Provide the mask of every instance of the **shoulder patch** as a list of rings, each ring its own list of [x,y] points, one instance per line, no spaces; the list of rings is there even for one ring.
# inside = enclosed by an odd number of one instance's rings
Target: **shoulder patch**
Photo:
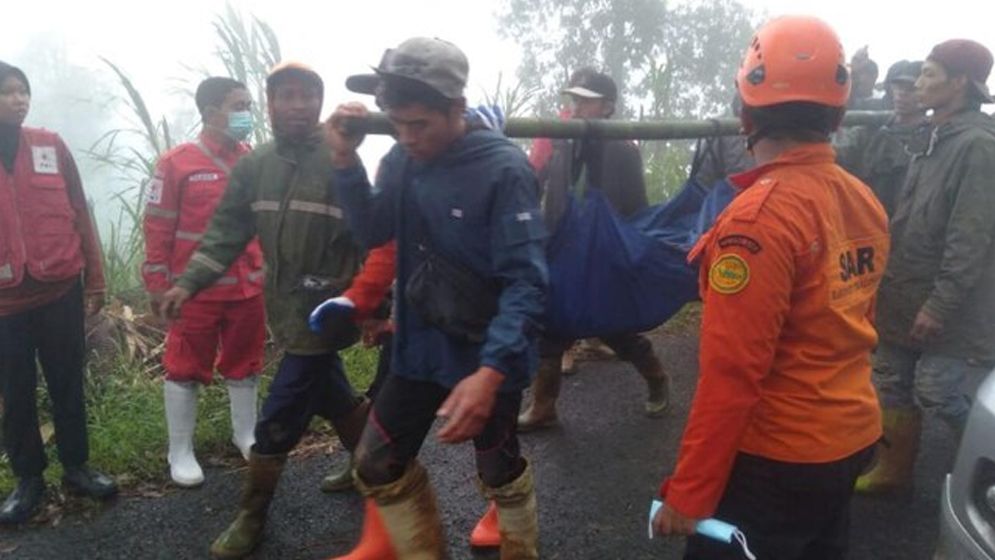
[[[733,210],[730,214],[731,219],[739,221],[750,222],[756,221],[757,217],[773,190],[778,185],[778,179],[771,177],[762,177],[758,181],[742,192],[734,199],[730,206]]]
[[[721,248],[736,247],[741,247],[753,254],[756,254],[762,251],[762,245],[752,237],[740,234],[734,234],[721,237],[718,241],[718,246]]]
[[[750,271],[749,266],[743,258],[736,254],[728,253],[719,256],[710,267],[708,276],[710,288],[721,294],[730,295],[738,293],[748,285],[750,280]]]

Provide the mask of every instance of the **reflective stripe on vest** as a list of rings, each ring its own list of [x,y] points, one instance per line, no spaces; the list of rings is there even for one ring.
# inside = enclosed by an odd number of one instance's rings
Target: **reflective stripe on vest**
[[[265,272],[262,270],[255,270],[257,271],[250,272],[247,276],[248,280],[254,282],[261,281],[264,276]]]
[[[289,203],[288,208],[292,210],[310,213],[325,215],[341,219],[343,215],[342,210],[338,207],[321,203],[292,200]]]
[[[1,267],[0,268],[0,280],[10,280],[14,278],[13,268],[11,264],[8,263]]]
[[[176,239],[191,241],[195,241],[199,242],[203,238],[204,234],[202,233],[183,231],[177,230],[174,235]]]
[[[143,273],[147,274],[160,273],[169,275],[170,271],[168,266],[164,264],[146,264],[142,266]]]
[[[280,211],[280,202],[276,201],[264,201],[258,201],[251,203],[250,207],[254,212],[269,211]]]
[[[214,284],[220,286],[230,285],[234,285],[238,284],[238,278],[229,276],[226,276],[219,279]]]
[[[177,211],[168,210],[161,208],[153,206],[147,206],[146,211],[147,215],[162,218],[173,220],[175,221],[179,215]]]
[[[226,267],[214,260],[199,252],[197,252],[192,256],[190,260],[198,263],[217,273],[221,274],[225,272]]]

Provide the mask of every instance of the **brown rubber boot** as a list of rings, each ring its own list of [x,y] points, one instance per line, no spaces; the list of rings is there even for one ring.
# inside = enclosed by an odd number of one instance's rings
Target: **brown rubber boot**
[[[369,400],[364,399],[352,412],[334,424],[340,440],[344,448],[351,454],[357,445],[372,405]],[[354,461],[352,456],[346,465],[333,470],[321,481],[320,490],[326,493],[331,493],[349,490],[354,487],[353,471]]]
[[[268,509],[287,458],[286,454],[272,455],[260,455],[251,450],[248,462],[248,468],[240,508],[234,522],[211,544],[210,553],[213,558],[224,560],[244,558],[249,555],[261,540]]]
[[[647,383],[648,397],[644,407],[646,416],[653,418],[664,415],[670,404],[670,387],[671,383],[669,375],[663,367],[658,357],[654,356],[644,364],[637,365],[637,370]]]
[[[914,465],[918,451],[922,422],[921,414],[918,409],[882,409],[883,437],[877,452],[877,462],[871,470],[857,479],[855,486],[855,493],[866,495],[889,496],[906,495],[912,492],[913,486]]]
[[[526,409],[518,416],[518,432],[528,432],[548,428],[557,422],[556,404],[560,391],[562,381],[561,362],[560,358],[541,358],[536,376],[531,386],[532,401]]]
[[[490,488],[478,480],[481,490],[485,497],[496,504],[498,521],[500,532],[500,560],[538,560],[538,529],[537,506],[531,466],[527,465],[525,470],[518,478],[507,484],[498,488]]]
[[[413,461],[399,480],[385,485],[373,486],[366,485],[360,477],[356,478],[357,487],[366,496],[374,499],[397,556],[400,560],[443,560],[446,556],[446,550],[442,527],[435,496],[424,467],[419,462]]]

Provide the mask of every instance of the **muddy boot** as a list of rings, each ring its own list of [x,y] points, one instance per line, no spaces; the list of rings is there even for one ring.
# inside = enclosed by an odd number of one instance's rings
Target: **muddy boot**
[[[496,504],[498,523],[500,530],[500,560],[538,560],[538,529],[537,506],[531,466],[527,465],[525,470],[518,478],[507,484],[498,488],[491,488],[480,482],[481,490],[487,499],[491,500]]]
[[[352,489],[355,485],[353,471],[355,467],[354,458],[350,455],[349,460],[344,463],[333,468],[322,480],[320,486],[320,490],[325,493],[333,493],[346,491]]]
[[[576,347],[574,344],[564,352],[561,361],[561,371],[563,376],[570,376],[575,375],[578,371],[578,367],[576,357]]]
[[[445,544],[435,496],[424,468],[419,462],[413,461],[399,480],[385,485],[369,486],[357,477],[357,486],[364,495],[375,499],[388,534],[398,558],[404,560],[441,560],[446,557]]]
[[[211,545],[210,552],[213,558],[225,560],[242,558],[251,553],[261,539],[268,509],[287,458],[286,454],[272,455],[260,455],[252,451],[250,455],[241,504],[236,519]]]
[[[365,503],[365,513],[362,533],[356,547],[348,555],[333,558],[333,560],[396,560],[397,557],[376,503],[372,498],[366,498]]]
[[[866,495],[893,496],[907,494],[912,491],[913,483],[914,464],[916,459],[921,431],[921,414],[918,409],[886,409],[882,410],[883,437],[877,452],[877,462],[871,470],[857,479],[855,486],[855,493]]]
[[[648,363],[637,366],[637,370],[647,383],[648,397],[644,407],[645,415],[652,418],[663,416],[670,405],[670,377],[655,354]]]
[[[364,428],[371,406],[370,401],[364,399],[356,408],[345,417],[335,423],[335,427],[343,446],[350,454],[350,458],[344,467],[335,468],[321,481],[320,490],[326,493],[331,493],[349,490],[354,487],[353,471],[354,467],[354,461],[351,455],[357,444]]]
[[[540,362],[536,376],[531,386],[531,402],[524,412],[520,414],[517,421],[518,425],[518,432],[528,432],[547,428],[557,423],[556,403],[562,382],[561,363],[559,358],[542,358]]]
[[[488,508],[484,515],[478,522],[471,533],[470,542],[471,547],[476,548],[499,548],[501,543],[500,530],[497,513],[497,508],[495,502],[489,502]]]

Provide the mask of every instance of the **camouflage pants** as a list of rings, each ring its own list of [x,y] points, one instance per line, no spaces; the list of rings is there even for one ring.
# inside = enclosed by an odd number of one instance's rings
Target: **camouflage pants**
[[[926,412],[934,413],[958,431],[962,430],[967,419],[971,401],[964,388],[966,381],[971,377],[987,373],[989,369],[972,360],[925,353],[882,342],[873,357],[873,378],[882,408],[912,408],[918,405]]]

